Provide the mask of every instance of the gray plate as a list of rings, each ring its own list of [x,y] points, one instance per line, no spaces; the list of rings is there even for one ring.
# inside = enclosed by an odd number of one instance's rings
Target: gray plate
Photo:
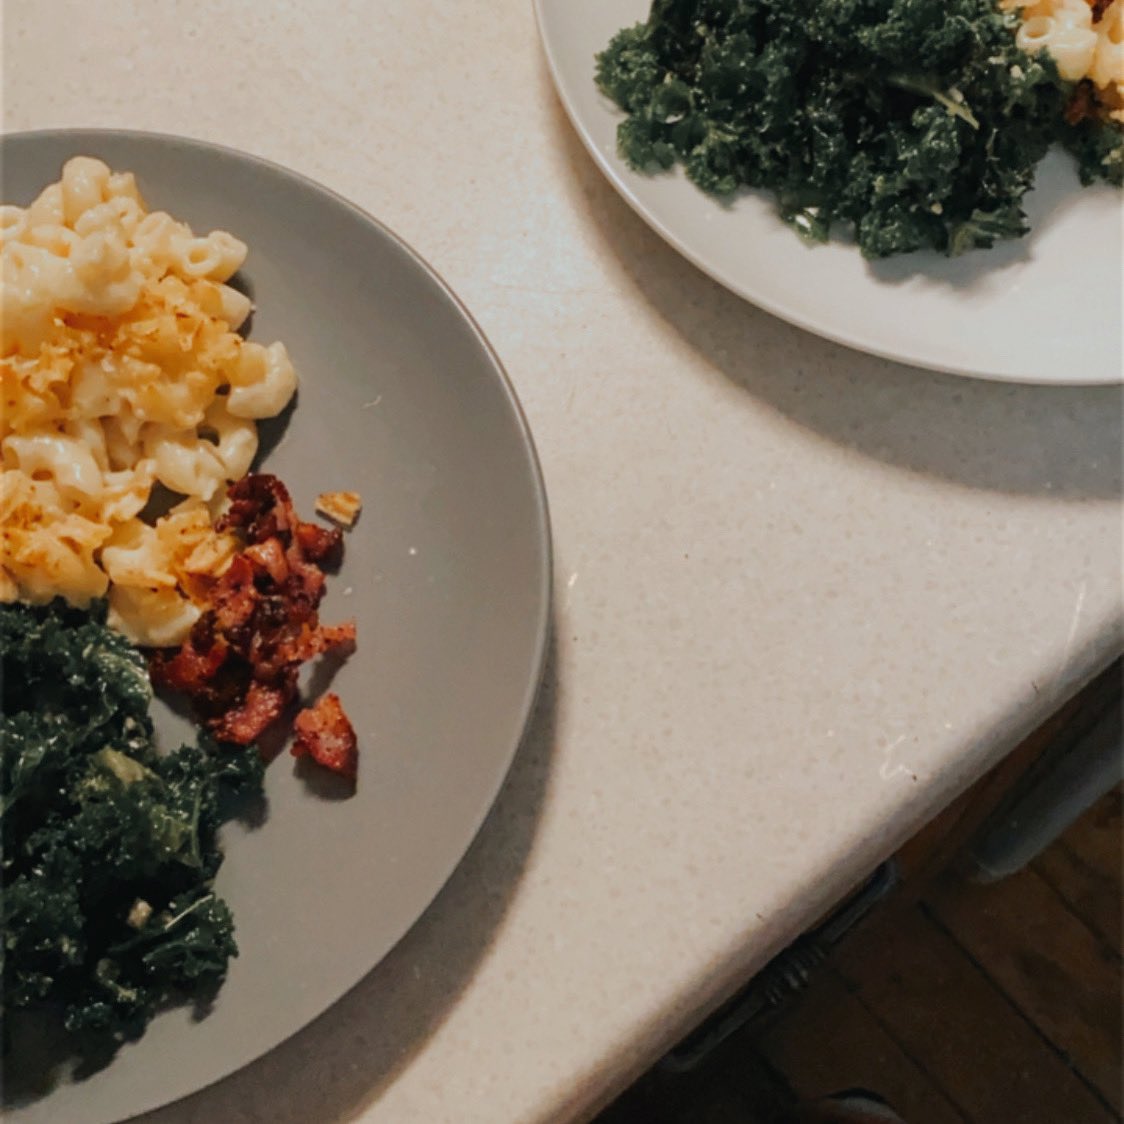
[[[116,169],[136,172],[146,202],[202,229],[227,228],[251,247],[243,277],[257,305],[250,338],[286,342],[302,379],[297,406],[271,433],[263,465],[286,481],[307,517],[319,491],[354,488],[364,496],[364,514],[346,539],[346,560],[323,606],[323,620],[358,619],[359,647],[333,681],[359,733],[362,753],[358,791],[350,798],[279,756],[267,772],[268,815],[261,827],[228,826],[219,889],[233,907],[241,950],[210,1014],[197,1022],[187,1007],[163,1014],[106,1068],[80,1082],[64,1077],[42,1098],[5,1109],[12,1121],[104,1122],[146,1111],[212,1083],[282,1042],[358,982],[404,935],[460,861],[498,791],[528,718],[542,667],[549,617],[550,553],[545,498],[532,442],[512,389],[479,329],[443,282],[402,242],[370,217],[312,182],[255,158],[190,140],[114,131],[65,131],[10,136],[1,140],[3,201],[26,204],[75,153],[99,156]],[[168,712],[157,721],[164,745],[185,731]]]

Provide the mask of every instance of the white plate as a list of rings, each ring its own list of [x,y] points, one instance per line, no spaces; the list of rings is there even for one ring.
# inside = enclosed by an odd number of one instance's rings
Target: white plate
[[[1082,190],[1067,156],[1052,153],[1040,168],[1038,188],[1026,200],[1033,233],[1022,239],[953,259],[922,252],[880,263],[865,263],[855,247],[838,241],[809,248],[779,219],[769,199],[754,192],[725,205],[699,191],[679,172],[651,177],[630,170],[616,153],[616,128],[623,115],[594,85],[594,57],[619,29],[647,18],[649,0],[535,0],[542,40],[561,100],[586,147],[625,200],[680,253],[733,292],[808,331],[876,355],[948,372],[1009,381],[1076,385],[1124,382],[1122,306],[1124,299],[1124,206],[1120,192],[1104,185]]]

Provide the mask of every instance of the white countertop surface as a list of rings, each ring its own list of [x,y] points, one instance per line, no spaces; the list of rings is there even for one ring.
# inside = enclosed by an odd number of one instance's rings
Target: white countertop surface
[[[556,548],[555,633],[545,689],[529,736],[477,841],[431,909],[387,959],[347,997],[286,1045],[219,1085],[145,1119],[151,1124],[570,1120],[587,1117],[1122,649],[1121,393],[1116,389],[1060,390],[983,383],[897,366],[816,339],[740,302],[676,256],[613,194],[571,132],[548,80],[528,0],[299,3],[7,0],[3,9],[3,128],[116,126],[193,135],[267,157],[319,180],[383,220],[432,263],[470,307],[506,365],[536,436],[551,504]]]

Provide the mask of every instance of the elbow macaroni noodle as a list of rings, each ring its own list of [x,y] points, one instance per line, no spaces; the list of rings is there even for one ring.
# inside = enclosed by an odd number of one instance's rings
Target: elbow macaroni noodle
[[[1018,10],[1022,21],[1016,33],[1016,43],[1030,54],[1045,48],[1054,60],[1062,79],[1075,82],[1087,79],[1095,86],[1098,101],[1110,118],[1124,123],[1124,0],[1113,0],[1102,13],[1099,20],[1094,21],[1092,8],[1088,0],[1006,0],[1003,7]]]
[[[108,594],[112,623],[138,643],[160,646],[179,643],[197,618],[209,587],[229,564],[237,543],[212,527],[229,483],[247,473],[259,444],[254,420],[279,414],[295,392],[296,375],[283,344],[250,343],[236,333],[252,307],[246,297],[225,283],[245,261],[246,246],[225,231],[199,236],[164,212],[147,212],[131,173],[113,173],[102,161],[76,156],[29,207],[0,206],[0,457],[0,600],[45,601],[58,594],[78,605]],[[157,483],[184,498],[153,523],[140,518]]]

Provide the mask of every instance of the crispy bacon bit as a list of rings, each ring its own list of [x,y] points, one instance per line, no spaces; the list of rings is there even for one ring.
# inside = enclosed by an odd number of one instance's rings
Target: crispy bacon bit
[[[159,684],[175,685],[178,689],[190,694],[206,690],[209,682],[218,672],[226,658],[225,645],[210,644],[197,647],[186,643],[170,654],[171,650],[158,650],[149,657],[153,678]]]
[[[216,522],[216,531],[238,530],[250,544],[263,542],[266,538],[279,537],[287,547],[292,527],[297,521],[288,489],[278,478],[269,474],[251,474],[234,483],[227,492],[231,508]]]
[[[1088,118],[1094,118],[1097,114],[1097,107],[1094,84],[1088,79],[1083,79],[1075,88],[1064,110],[1063,116],[1066,122],[1071,125],[1076,125]]]
[[[254,679],[250,681],[243,696],[238,705],[212,718],[208,727],[218,740],[241,745],[248,745],[257,739],[266,728],[279,718],[290,701],[288,683],[281,685],[270,685]],[[296,694],[294,681],[292,685],[292,696]]]
[[[294,720],[295,740],[290,751],[296,757],[309,756],[319,764],[353,781],[356,776],[358,759],[356,734],[342,707],[337,695],[330,692],[324,695],[312,706],[301,711]]]
[[[325,645],[321,651],[328,652],[338,649],[344,649],[353,650],[356,642],[356,630],[354,622],[349,621],[339,625],[331,626],[322,626],[319,631],[320,642]]]
[[[313,561],[331,567],[338,565],[342,552],[343,536],[339,528],[324,528],[312,523],[300,522],[296,528],[296,538],[306,557]]]
[[[230,508],[219,524],[220,529],[233,531],[248,542],[216,584],[210,604],[178,651],[154,651],[149,660],[154,683],[187,693],[203,723],[218,740],[249,746],[297,700],[297,681],[300,665],[324,653],[349,651],[355,644],[355,623],[322,626],[317,612],[326,583],[321,566],[338,562],[342,547],[341,531],[301,522],[295,513],[289,493],[277,477],[259,474],[245,477],[229,488]],[[352,763],[336,770],[354,777],[356,748],[343,752],[342,731],[351,727],[335,699],[334,710],[324,710],[321,719],[303,719],[310,732],[327,723],[336,732],[332,750],[306,751],[319,761],[324,756]]]
[[[214,634],[231,634],[248,624],[255,608],[254,568],[251,559],[237,554],[217,585],[212,597],[213,618],[205,613],[193,627],[193,638],[207,637],[206,643],[210,643]]]
[[[258,569],[264,569],[276,585],[283,586],[289,575],[288,565],[284,551],[279,538],[270,538],[246,548],[243,555]]]
[[[1092,10],[1092,21],[1094,24],[1099,22],[1103,17],[1112,3],[1112,0],[1089,0],[1089,4]]]

